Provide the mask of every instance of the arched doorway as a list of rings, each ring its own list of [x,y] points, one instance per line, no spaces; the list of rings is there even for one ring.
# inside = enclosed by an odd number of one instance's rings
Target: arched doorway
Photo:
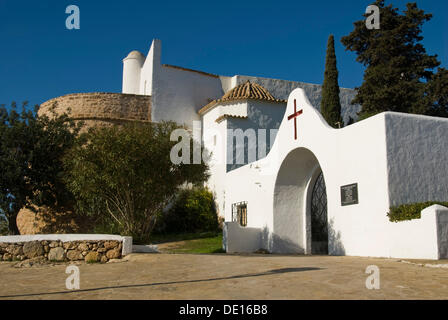
[[[314,222],[314,228],[311,220],[313,210],[313,216],[318,217],[315,213],[323,214],[327,220],[325,182],[319,162],[315,155],[309,150],[305,148],[297,148],[289,153],[285,158],[279,170],[276,180],[274,191],[273,226],[273,234],[271,248],[272,252],[281,253],[300,253],[305,254],[318,253],[313,250],[313,237],[312,230],[321,231],[324,229],[317,227]],[[313,236],[316,242],[314,247],[319,246],[316,239],[325,239],[323,234]],[[328,235],[326,248],[328,253]],[[313,200],[316,206],[312,209]],[[323,200],[325,203],[325,207],[322,206]]]
[[[314,183],[312,190],[310,204],[311,235],[311,250],[312,254],[328,254],[328,229],[327,206],[327,200],[326,187],[324,178],[322,170],[317,177]]]

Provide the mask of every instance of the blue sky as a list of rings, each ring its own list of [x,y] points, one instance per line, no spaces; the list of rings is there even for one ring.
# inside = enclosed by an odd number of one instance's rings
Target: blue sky
[[[162,39],[162,62],[222,75],[250,75],[317,83],[322,83],[327,39],[330,33],[335,34],[340,86],[352,88],[361,85],[363,74],[362,66],[355,61],[355,54],[345,51],[340,42],[341,37],[350,33],[354,21],[361,19],[366,7],[374,1],[332,1],[328,0],[308,1],[201,1],[174,1],[130,0],[124,1],[80,0],[65,1],[57,0],[21,1],[11,0],[0,0],[0,104],[8,105],[13,101],[20,103],[26,100],[32,105],[41,103],[53,97],[76,92],[121,92],[122,60],[131,50],[137,49],[146,54],[153,38]],[[433,19],[423,27],[424,44],[429,54],[438,54],[443,66],[448,68],[448,1],[440,0],[417,1],[419,7],[434,15]],[[66,7],[71,4],[78,5],[81,13],[81,30],[69,30],[65,29]],[[403,9],[407,1],[385,1]]]

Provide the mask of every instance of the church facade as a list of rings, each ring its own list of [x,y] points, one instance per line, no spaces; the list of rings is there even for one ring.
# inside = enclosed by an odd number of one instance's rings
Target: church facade
[[[170,120],[194,129],[200,128],[198,135],[202,137],[204,147],[215,155],[211,165],[211,175],[208,185],[215,195],[219,215],[224,216],[226,192],[224,186],[226,174],[236,168],[265,156],[263,152],[258,155],[259,145],[264,144],[267,154],[276,137],[276,131],[279,127],[285,112],[286,102],[291,91],[297,88],[304,89],[314,108],[320,109],[321,93],[321,86],[302,82],[239,75],[229,76],[217,75],[166,64],[162,64],[162,45],[160,40],[154,39],[146,56],[137,51],[131,51],[123,61],[122,94],[128,96],[150,96],[151,104],[149,120],[154,121]],[[239,150],[234,144],[233,137],[227,133],[234,130],[256,130],[255,159],[249,159],[249,145],[245,145],[244,150]],[[355,95],[355,90],[342,88],[340,96],[344,122],[348,122],[350,117],[355,119],[360,107],[349,104]],[[266,136],[260,139],[258,133],[259,129],[266,130]],[[244,153],[245,158],[242,162],[237,160],[237,153]]]
[[[318,111],[320,102],[320,86],[289,81],[242,76],[227,77],[207,74],[160,63],[161,47],[159,40],[154,40],[147,57],[134,51],[124,60],[123,81],[123,93],[148,94],[152,97],[152,121],[172,120],[199,128],[204,146],[212,152],[211,175],[208,185],[214,191],[220,214],[225,216],[223,245],[227,252],[253,252],[262,249],[275,253],[321,254],[431,259],[448,258],[448,209],[437,205],[423,210],[421,219],[394,223],[389,220],[387,214],[392,206],[418,202],[448,200],[448,119],[387,112],[339,129],[329,126]],[[355,119],[359,106],[349,105],[356,92],[348,89],[341,89],[342,116],[346,124],[349,116]]]
[[[387,214],[392,206],[409,203],[446,200],[448,192],[448,155],[445,150],[448,146],[448,119],[389,112],[385,112],[343,128],[335,129],[329,126],[318,111],[311,105],[303,89],[294,89],[289,98],[286,110],[273,146],[267,157],[226,173],[226,217],[225,244],[227,252],[253,252],[261,248],[276,253],[322,254],[425,259],[435,259],[448,258],[448,209],[437,204],[422,211],[421,218],[397,223],[390,222]]]
[[[45,113],[53,104],[61,112],[70,107],[76,118],[97,126],[113,125],[129,121],[156,121],[171,120],[185,125],[196,133],[206,149],[211,152],[210,167],[211,176],[206,185],[214,192],[219,215],[225,218],[223,245],[227,252],[254,252],[261,249],[274,253],[320,254],[427,259],[448,258],[448,209],[437,205],[425,209],[419,219],[396,223],[390,222],[387,214],[392,206],[427,201],[448,201],[448,119],[386,112],[338,129],[329,126],[320,114],[321,86],[300,82],[238,75],[222,76],[161,63],[161,41],[154,40],[147,55],[133,50],[123,61],[123,80],[122,93],[73,94],[53,99],[41,105],[40,113]],[[340,96],[343,120],[346,124],[351,116],[354,120],[361,106],[349,105],[355,94],[354,90],[342,88]]]

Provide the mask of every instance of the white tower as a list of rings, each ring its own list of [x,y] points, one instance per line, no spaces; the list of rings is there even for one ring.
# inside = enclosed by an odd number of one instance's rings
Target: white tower
[[[140,89],[140,77],[141,69],[144,63],[145,59],[144,55],[138,51],[134,50],[135,51],[130,52],[128,56],[123,60],[123,76],[122,93],[129,94],[140,94],[139,87]]]

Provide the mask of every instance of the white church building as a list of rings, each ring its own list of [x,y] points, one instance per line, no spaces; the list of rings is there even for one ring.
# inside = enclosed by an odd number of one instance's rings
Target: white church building
[[[227,142],[227,129],[256,130],[265,129],[267,134],[266,139],[260,139],[257,144],[266,143],[266,153],[275,139],[276,131],[279,127],[284,115],[289,94],[296,88],[303,88],[315,108],[320,110],[321,92],[321,85],[300,82],[241,75],[223,76],[161,63],[162,45],[160,40],[154,39],[146,56],[138,51],[131,51],[123,61],[122,94],[146,95],[151,97],[151,121],[171,120],[195,130],[201,130],[196,136],[202,136],[205,148],[214,153],[215,162],[210,169],[211,177],[207,184],[215,195],[219,215],[224,216],[226,191],[224,181],[227,172],[242,165],[236,162],[236,153],[241,151],[236,149],[233,158],[226,150],[232,148],[232,141]],[[350,117],[355,119],[360,107],[350,105],[350,101],[355,97],[355,90],[342,88],[340,96],[344,121],[348,122]],[[256,160],[264,156],[257,153]],[[233,161],[226,161],[228,155]],[[247,156],[244,163],[248,163]]]
[[[430,259],[448,258],[448,209],[437,205],[425,209],[419,219],[394,223],[387,216],[391,206],[419,202],[448,200],[448,119],[389,112],[382,113],[339,129],[330,128],[319,112],[321,86],[299,82],[246,76],[220,76],[161,63],[161,41],[154,40],[147,56],[133,50],[123,61],[123,94],[151,95],[151,121],[173,120],[198,131],[206,148],[212,152],[211,177],[207,184],[215,195],[219,214],[225,217],[223,245],[227,252],[254,252],[261,249],[274,253],[319,254]],[[349,105],[356,92],[350,89],[341,89],[341,103],[344,122],[348,122],[349,117],[355,118],[360,107]],[[239,147],[238,141],[242,136],[243,148]]]

